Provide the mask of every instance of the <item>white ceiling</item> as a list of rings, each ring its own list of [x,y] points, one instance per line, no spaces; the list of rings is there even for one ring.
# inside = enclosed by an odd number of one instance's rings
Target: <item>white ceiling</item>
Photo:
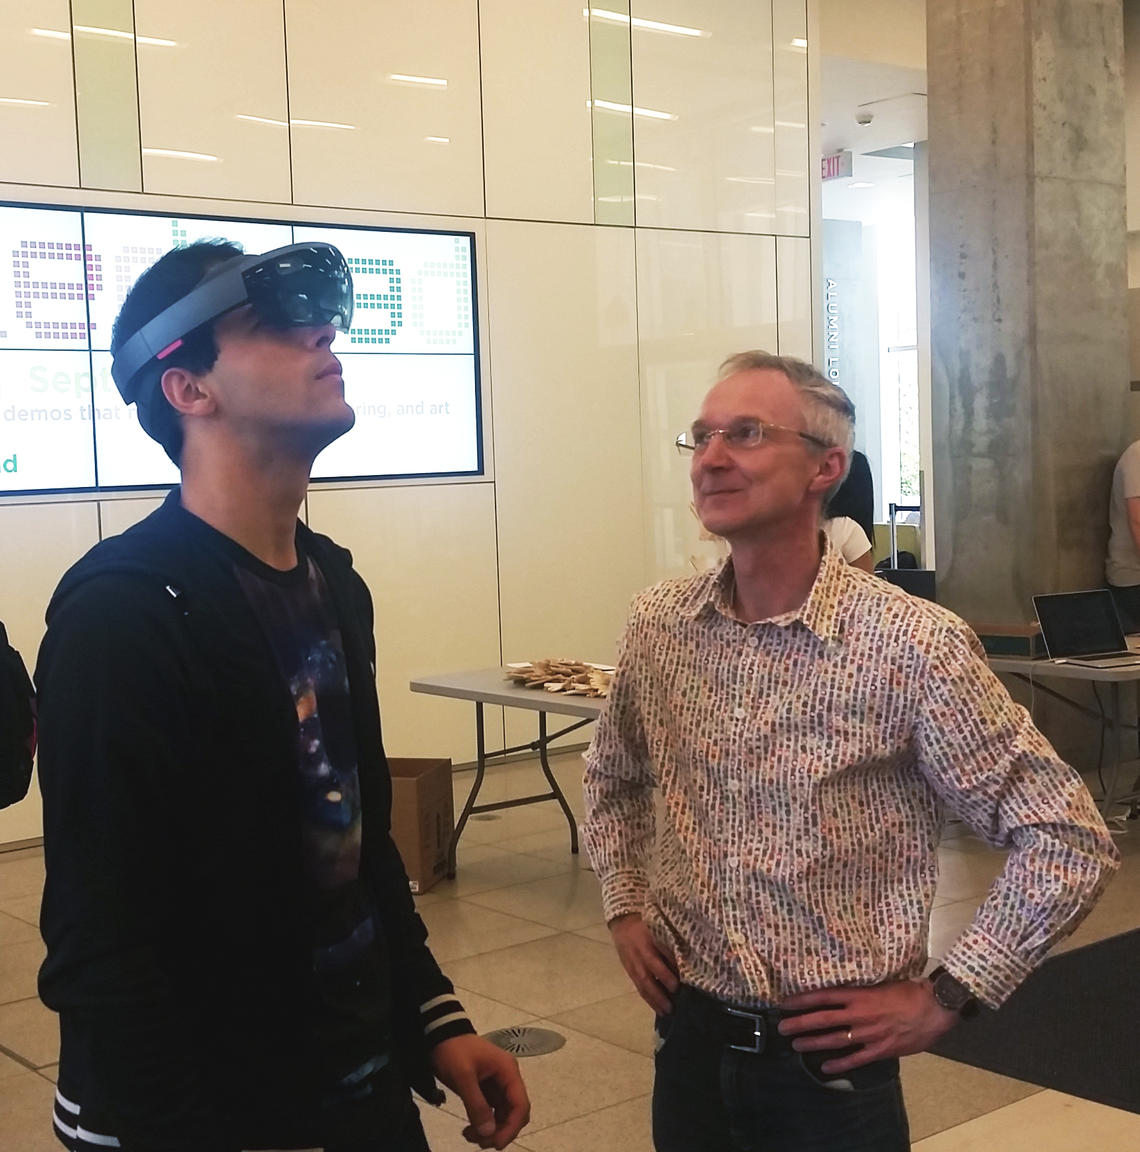
[[[824,154],[846,149],[861,153],[926,139],[926,69],[907,68],[871,61],[824,55],[821,59],[821,145]],[[862,126],[857,119],[859,115],[872,117],[870,123]]]
[[[822,106],[818,110],[823,154],[848,148],[857,154],[926,139],[926,49],[925,0],[821,0],[819,22]],[[871,116],[870,124],[860,125],[856,118],[860,114]]]
[[[823,186],[823,213],[826,218],[860,220],[869,224],[889,214],[913,212],[913,162],[866,154],[927,139],[926,102],[925,0],[820,0],[821,104],[818,110],[823,155],[846,149],[854,154],[852,178],[828,181]]]
[[[820,45],[822,54],[880,63],[903,68],[924,69],[926,60],[926,0],[819,0],[819,23]]]

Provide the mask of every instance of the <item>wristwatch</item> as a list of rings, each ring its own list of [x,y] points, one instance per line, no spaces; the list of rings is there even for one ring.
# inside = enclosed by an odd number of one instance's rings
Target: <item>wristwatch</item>
[[[963,1019],[969,1019],[979,1012],[979,1002],[970,990],[940,965],[933,970],[928,976],[936,1002],[942,1007],[955,1012]]]

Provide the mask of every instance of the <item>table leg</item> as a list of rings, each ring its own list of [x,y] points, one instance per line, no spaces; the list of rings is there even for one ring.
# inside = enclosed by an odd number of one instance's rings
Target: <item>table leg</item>
[[[1112,818],[1112,808],[1117,804],[1119,778],[1124,764],[1135,760],[1135,732],[1125,719],[1125,685],[1118,680],[1111,683],[1110,710],[1108,721],[1108,745],[1111,751],[1112,763],[1101,806],[1102,815],[1106,821]],[[1134,715],[1136,701],[1135,682],[1128,682],[1128,693],[1131,710]]]
[[[476,775],[470,791],[454,830],[449,847],[447,878],[454,879],[457,869],[457,853],[458,843],[463,830],[474,807],[484,778],[486,765],[486,753],[483,702],[475,701],[477,746]]]
[[[541,768],[552,791],[563,812],[569,826],[571,842],[571,852],[575,854],[579,851],[577,823],[573,813],[550,767],[547,756],[548,738],[545,712],[539,711],[539,749]]]

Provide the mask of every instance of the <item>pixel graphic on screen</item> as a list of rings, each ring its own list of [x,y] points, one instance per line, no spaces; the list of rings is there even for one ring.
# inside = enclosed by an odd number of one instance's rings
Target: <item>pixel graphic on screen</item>
[[[255,253],[310,239],[333,243],[344,253],[354,277],[355,305],[352,329],[338,335],[333,347],[344,366],[346,397],[358,415],[353,429],[320,453],[312,477],[337,481],[479,474],[482,470],[473,234],[320,226],[229,219],[0,205],[0,494],[150,488],[177,483],[177,469],[139,426],[134,409],[124,405],[111,377],[110,341],[114,318],[136,278],[170,248],[208,238],[226,238]]]

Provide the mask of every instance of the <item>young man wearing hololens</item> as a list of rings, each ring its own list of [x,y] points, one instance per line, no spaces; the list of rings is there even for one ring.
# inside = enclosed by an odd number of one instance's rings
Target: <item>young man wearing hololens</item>
[[[124,534],[101,542],[65,575],[50,604],[38,669],[47,879],[41,920],[48,953],[40,975],[41,998],[60,1016],[61,1044],[54,1131],[67,1149],[184,1152],[322,1148],[330,1152],[421,1152],[428,1147],[410,1089],[438,1104],[437,1078],[461,1096],[470,1121],[465,1137],[482,1148],[504,1148],[527,1122],[529,1103],[514,1059],[477,1036],[431,953],[389,830],[391,786],[380,733],[371,599],[347,552],[296,519],[315,456],[354,424],[332,342],[352,321],[352,284],[345,260],[330,244],[300,244],[252,257],[221,241],[172,250],[140,278],[123,304],[112,338],[113,379],[147,431],[180,467],[182,480],[156,512]]]

